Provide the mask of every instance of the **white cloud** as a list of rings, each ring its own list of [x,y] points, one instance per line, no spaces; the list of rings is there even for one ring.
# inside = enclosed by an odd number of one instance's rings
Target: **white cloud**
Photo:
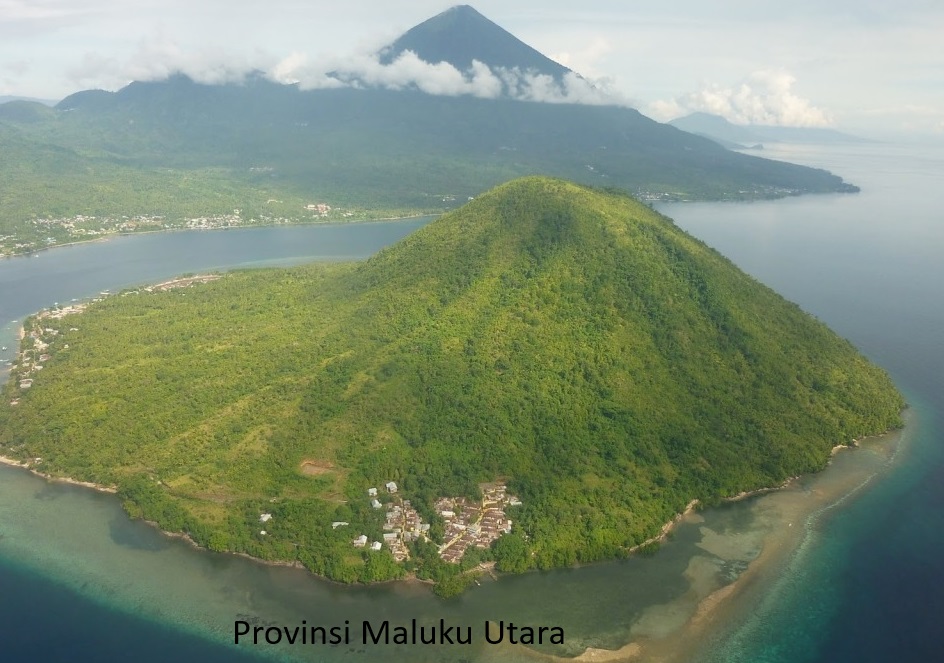
[[[444,62],[432,64],[423,61],[414,52],[406,51],[388,65],[381,64],[374,55],[362,55],[343,62],[335,69],[335,78],[345,84],[355,86],[378,87],[397,90],[415,88],[429,94],[449,96],[470,95],[491,98],[498,96],[501,91],[501,84],[488,67],[476,61],[470,70],[464,73]]]
[[[453,96],[467,95],[482,98],[495,98],[505,95],[524,101],[602,105],[632,105],[628,99],[614,90],[608,79],[592,81],[571,73],[559,81],[549,76],[519,69],[494,68],[475,60],[469,69],[462,71],[445,62],[433,64],[423,61],[413,51],[405,51],[389,64],[381,64],[375,47],[347,57],[332,56],[313,58],[298,50],[280,59],[260,52],[235,58],[228,50],[205,45],[197,50],[184,49],[177,42],[158,34],[142,40],[132,54],[123,59],[88,51],[67,73],[73,85],[117,89],[134,80],[146,81],[163,79],[174,73],[184,73],[198,82],[209,84],[240,82],[252,71],[263,71],[275,82],[298,84],[301,89],[348,87],[370,87],[396,90],[415,89],[432,95]]]
[[[549,58],[585,76],[590,76],[594,78],[604,77],[599,68],[600,61],[613,51],[612,43],[605,37],[596,34],[581,48],[554,53]]]
[[[68,78],[80,86],[90,84],[108,89],[121,87],[135,80],[147,81],[164,79],[175,73],[184,73],[199,83],[216,84],[242,81],[248,73],[255,69],[255,62],[272,59],[258,53],[253,56],[236,57],[231,53],[209,47],[194,51],[184,50],[174,41],[159,35],[148,37],[140,42],[136,51],[129,57],[123,60],[102,55],[97,52],[86,52],[78,63],[67,71]]]
[[[434,95],[453,96],[468,95],[483,98],[496,98],[504,94],[519,100],[553,103],[569,103],[603,105],[629,105],[629,101],[609,88],[605,80],[598,85],[569,72],[561,82],[550,76],[514,68],[492,68],[481,62],[474,60],[470,69],[462,71],[445,62],[433,64],[424,61],[411,51],[405,51],[389,64],[382,64],[375,54],[362,54],[342,59],[334,58],[311,63],[304,55],[294,53],[277,63],[269,72],[270,77],[279,82],[296,82],[304,89],[345,86],[358,87],[377,87],[396,90],[415,89]]]
[[[671,119],[687,113],[699,111],[721,116],[735,124],[749,124],[806,127],[824,127],[833,125],[833,118],[829,112],[815,106],[808,100],[797,95],[792,89],[797,79],[785,70],[764,70],[755,72],[736,85],[727,87],[715,84],[707,84],[697,91],[669,100],[662,100],[651,103],[646,110],[658,119]]]

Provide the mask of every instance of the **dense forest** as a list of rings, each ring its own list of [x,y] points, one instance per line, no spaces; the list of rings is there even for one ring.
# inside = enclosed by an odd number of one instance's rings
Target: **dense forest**
[[[84,313],[41,322],[48,359],[27,390],[10,381],[0,413],[0,454],[39,461],[44,472],[116,486],[129,511],[214,549],[243,552],[269,560],[297,560],[315,572],[345,582],[395,578],[409,571],[460,587],[459,567],[443,563],[431,543],[412,543],[412,559],[399,566],[387,552],[353,549],[352,534],[381,535],[382,517],[366,500],[366,489],[392,480],[437,529],[433,500],[444,495],[476,496],[481,482],[503,479],[524,504],[509,510],[515,529],[465,566],[487,557],[509,572],[617,557],[654,534],[693,498],[709,503],[824,467],[834,446],[897,426],[903,402],[885,372],[870,364],[851,344],[644,205],[623,194],[536,176],[504,184],[362,263],[234,272],[210,283],[160,292],[128,291],[93,304]],[[264,511],[273,514],[261,536],[259,518]]]

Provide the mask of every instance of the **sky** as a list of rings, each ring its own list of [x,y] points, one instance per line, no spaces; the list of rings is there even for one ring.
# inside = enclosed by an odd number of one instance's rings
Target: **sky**
[[[527,99],[628,104],[660,122],[698,110],[718,114],[733,122],[793,126],[825,126],[876,138],[901,133],[944,136],[944,3],[939,0],[594,0],[584,3],[559,0],[479,0],[473,7],[536,49],[572,69],[593,83],[593,96],[582,88],[552,92],[530,83]],[[491,71],[456,72],[405,59],[390,69],[378,69],[375,52],[414,25],[448,8],[451,3],[427,0],[262,0],[0,0],[0,94],[56,100],[84,88],[118,89],[133,80],[152,80],[179,70],[207,83],[235,79],[254,68],[282,81],[299,81],[310,87],[324,84],[323,73],[347,66],[380,84],[394,87],[411,82],[432,93],[488,95],[496,84]]]

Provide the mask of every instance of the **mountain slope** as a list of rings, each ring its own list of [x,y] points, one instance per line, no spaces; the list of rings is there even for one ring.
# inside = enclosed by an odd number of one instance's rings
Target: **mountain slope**
[[[465,71],[475,59],[493,67],[518,70],[514,74],[485,76],[491,95],[496,83],[506,94],[493,99],[461,94],[468,86],[437,96],[419,92],[424,87],[398,79],[397,90],[356,84],[357,72],[350,73],[351,88],[305,90],[275,83],[256,72],[238,84],[203,85],[179,73],[160,81],[134,82],[116,92],[88,90],[68,96],[51,111],[27,103],[0,107],[0,199],[15,199],[18,204],[0,206],[0,234],[12,247],[35,247],[47,239],[74,241],[83,239],[67,231],[71,217],[99,215],[117,205],[120,215],[166,218],[172,227],[194,217],[241,213],[240,224],[268,218],[303,222],[305,205],[314,201],[364,212],[363,216],[447,209],[510,178],[540,173],[594,185],[621,188],[649,200],[751,199],[823,192],[855,192],[858,188],[825,171],[733,153],[708,140],[653,121],[631,108],[543,102],[534,100],[571,101],[585,92],[572,91],[573,73],[527,46],[468,6],[458,6],[408,31],[382,54],[388,61],[408,48],[429,61],[446,61]],[[149,195],[173,181],[188,182],[192,175],[226,191],[226,196],[207,195],[184,206],[175,204],[173,188],[164,196]],[[60,151],[91,166],[82,170],[81,182],[62,187],[62,178],[29,156]],[[91,173],[114,173],[117,180],[137,183],[116,196],[100,194],[112,187],[108,177]],[[34,220],[61,219],[62,224],[35,228]],[[29,179],[5,177],[9,172],[29,173]]]
[[[89,110],[82,99],[70,97],[60,103],[61,122],[54,140],[90,150],[100,148],[99,136],[106,131],[109,150],[134,163],[171,167],[219,166],[245,171],[257,165],[274,169],[268,183],[346,202],[372,200],[386,206],[431,205],[446,193],[463,200],[512,177],[538,173],[570,178],[590,184],[614,186],[652,197],[732,199],[780,196],[806,192],[853,191],[857,189],[824,171],[732,153],[710,141],[653,121],[628,108],[427,95],[416,91],[341,89],[304,91],[258,79],[244,85],[206,86],[180,76],[165,81],[133,84],[114,94],[106,110],[97,97]]]
[[[471,68],[473,59],[495,68],[518,69],[551,76],[559,81],[571,70],[546,57],[482,15],[469,5],[459,5],[451,8],[425,21],[409,30],[381,52],[381,62],[388,64],[405,51],[412,51],[425,61],[431,63],[447,62],[461,71]]]
[[[428,519],[438,496],[475,494],[479,482],[505,478],[525,504],[513,517],[518,527],[495,552],[505,568],[549,567],[619,555],[649,537],[693,498],[709,502],[824,467],[833,446],[896,426],[902,401],[886,375],[866,361],[850,344],[637,201],[557,180],[529,178],[503,185],[360,264],[239,273],[199,288],[110,298],[76,318],[41,323],[62,331],[49,339],[51,358],[28,390],[6,389],[21,402],[0,410],[0,454],[42,459],[43,470],[120,487],[132,511],[212,546],[272,559],[299,559],[313,570],[341,580],[393,578],[398,568],[352,550],[349,539],[360,531],[379,537],[381,519],[364,498],[367,488],[393,479]],[[418,548],[416,564],[431,574],[439,559]],[[261,511],[274,514],[265,536],[258,534]],[[351,522],[351,531],[332,531],[333,521]]]

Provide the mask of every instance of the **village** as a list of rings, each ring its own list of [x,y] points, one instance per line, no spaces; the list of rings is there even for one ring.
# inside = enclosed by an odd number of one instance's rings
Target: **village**
[[[508,494],[505,484],[500,482],[482,485],[483,498],[479,504],[463,497],[441,498],[435,504],[436,509],[445,521],[444,541],[439,550],[440,557],[445,561],[458,564],[470,548],[486,549],[502,535],[511,531],[512,522],[505,514],[505,506],[519,506],[523,503],[517,498]]]
[[[68,306],[45,310],[36,315],[33,324],[28,332],[22,331],[21,339],[29,338],[32,343],[32,347],[26,342],[21,341],[21,348],[16,357],[17,363],[8,362],[12,376],[20,390],[26,390],[31,388],[37,375],[44,367],[45,362],[52,358],[51,352],[47,352],[54,338],[61,334],[59,329],[43,325],[45,321],[58,320],[70,315],[82,312],[87,307],[87,303],[76,303]],[[19,404],[19,398],[13,398],[10,402],[11,407]],[[70,331],[79,331],[74,327],[70,327]],[[68,349],[68,344],[64,344],[62,349]]]
[[[498,538],[511,531],[512,521],[505,513],[506,507],[522,505],[521,501],[508,493],[504,482],[481,484],[482,499],[477,501],[464,497],[442,497],[434,503],[435,513],[444,520],[444,540],[437,546],[440,559],[457,565],[471,548],[488,549]],[[351,540],[353,548],[367,548],[374,551],[387,549],[398,563],[411,559],[408,544],[418,540],[430,540],[430,523],[425,523],[409,499],[402,499],[395,481],[387,481],[380,490],[374,486],[367,489],[366,498],[373,509],[384,510],[383,534],[381,540],[369,541],[368,535],[360,534]],[[23,341],[15,363],[9,362],[12,377],[22,393],[32,388],[38,374],[52,357],[52,345],[59,336],[80,331],[78,327],[50,326],[53,322],[85,311],[90,304],[98,302],[112,294],[104,290],[100,295],[86,302],[74,302],[65,306],[56,306],[38,313],[23,332]],[[119,293],[123,295],[159,292],[196,285],[218,279],[220,275],[208,274],[183,277]],[[258,520],[264,524],[273,518],[271,514],[263,512]],[[338,521],[332,523],[333,529],[350,526],[348,522]],[[15,407],[21,401],[19,396],[11,398],[10,405]],[[59,342],[56,349],[68,351],[69,345]]]
[[[233,209],[231,213],[214,214],[181,218],[168,218],[162,215],[100,216],[79,214],[59,217],[46,217],[30,219],[15,233],[0,235],[0,256],[23,254],[58,245],[122,234],[184,229],[197,230],[209,230],[255,226],[266,226],[349,219],[355,215],[354,211],[337,208],[322,202],[304,204],[296,211],[289,210],[288,215],[270,214],[247,214],[241,209]],[[266,204],[282,202],[270,199]]]
[[[470,548],[486,549],[502,535],[511,531],[512,522],[505,514],[506,506],[521,506],[521,501],[508,493],[505,483],[496,482],[481,485],[483,497],[481,501],[477,502],[464,497],[444,497],[436,501],[435,509],[445,522],[444,542],[437,549],[442,560],[451,563],[458,564]],[[386,547],[399,563],[410,559],[407,543],[420,539],[429,540],[430,523],[423,523],[419,514],[410,501],[399,497],[397,484],[391,480],[384,485],[384,489],[393,499],[385,504],[380,502],[377,488],[371,486],[366,493],[373,509],[386,508],[383,541],[374,541],[369,544],[370,549],[377,551]],[[368,548],[368,537],[362,534],[351,541],[355,548]],[[334,522],[333,528],[349,525],[343,522]]]
[[[54,340],[62,334],[80,331],[75,325],[67,329],[59,325],[55,327],[49,326],[52,322],[85,311],[90,304],[96,303],[111,295],[110,291],[102,291],[98,296],[83,302],[74,301],[66,306],[56,305],[52,308],[41,311],[33,317],[28,329],[21,330],[21,345],[13,361],[8,361],[5,368],[9,368],[11,376],[21,392],[32,388],[38,374],[52,357],[54,349],[69,350],[68,342],[57,348],[52,347]],[[221,278],[217,273],[176,278],[161,283],[122,292],[122,296],[145,292],[159,292],[206,283]],[[8,403],[14,407],[20,403],[20,398],[14,397]]]

